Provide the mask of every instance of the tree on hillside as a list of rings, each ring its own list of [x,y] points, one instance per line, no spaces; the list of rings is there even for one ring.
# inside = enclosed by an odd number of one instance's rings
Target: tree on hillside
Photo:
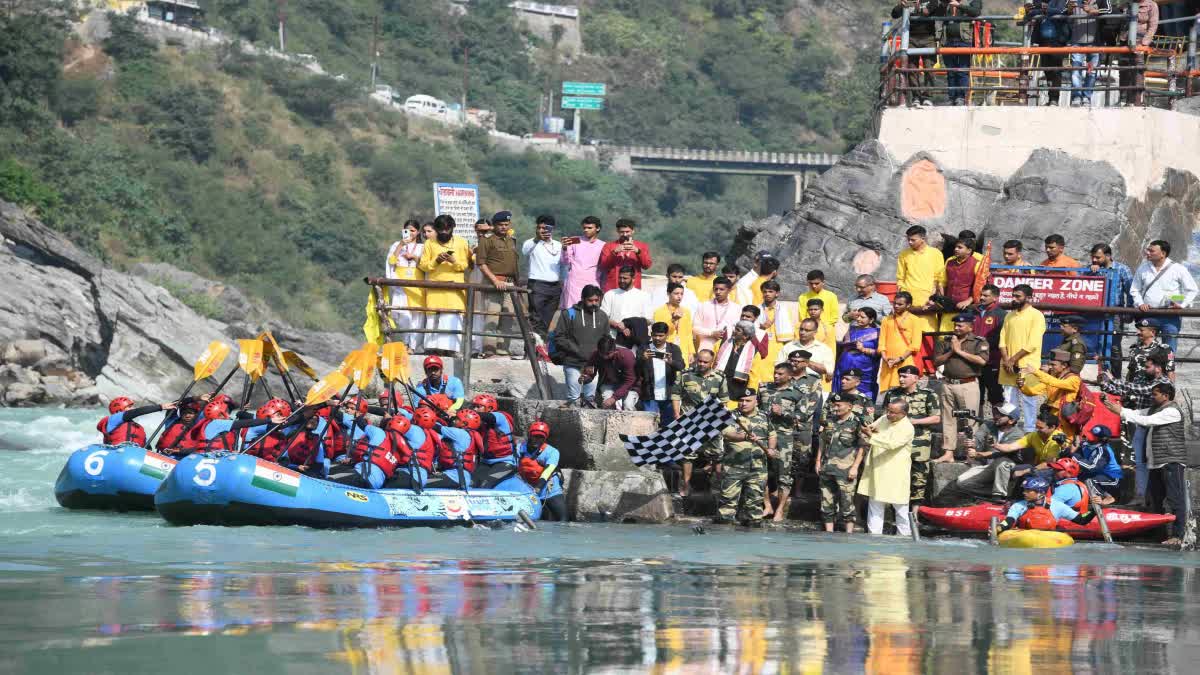
[[[60,83],[63,46],[66,30],[62,4],[55,2],[28,2],[16,1],[9,4],[6,12],[0,14],[0,126],[15,125],[28,130],[46,118],[45,107],[53,98]]]

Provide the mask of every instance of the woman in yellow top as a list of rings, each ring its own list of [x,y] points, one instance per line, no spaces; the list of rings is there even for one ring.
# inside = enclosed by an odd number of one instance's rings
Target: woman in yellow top
[[[1060,430],[1070,439],[1074,439],[1080,430],[1065,419],[1062,410],[1064,405],[1078,400],[1082,383],[1080,376],[1070,370],[1071,353],[1055,349],[1051,354],[1051,358],[1044,371],[1029,366],[1023,368],[1018,382],[1022,393],[1028,396],[1045,396],[1044,406],[1048,408],[1058,416]]]
[[[403,224],[402,240],[394,242],[388,252],[385,274],[387,279],[423,280],[425,275],[417,266],[424,248],[420,238],[421,225],[418,221],[410,219]],[[425,307],[425,289],[408,287],[403,288],[391,287],[389,295],[389,305],[396,307],[419,308]],[[424,312],[399,309],[392,312],[392,318],[398,330],[404,331],[423,328],[425,324]],[[424,342],[424,333],[408,333],[402,337],[410,352],[419,352]]]
[[[913,357],[919,350],[925,323],[908,311],[912,300],[911,294],[904,291],[898,291],[893,300],[893,313],[885,318],[881,324],[879,337],[878,352],[881,358],[878,385],[879,391],[883,392],[899,384],[898,369],[906,365],[916,365]]]
[[[452,216],[440,215],[434,220],[434,228],[437,234],[434,240],[424,242],[424,248],[417,267],[426,274],[427,280],[465,283],[467,271],[470,265],[470,249],[467,240],[453,236],[455,224]],[[463,313],[466,307],[466,290],[427,289],[425,299],[426,307],[437,310],[436,319],[427,319],[427,324],[434,320],[438,329],[461,333],[463,326]],[[426,351],[450,354],[461,350],[461,335],[448,333],[429,334],[425,341]]]
[[[797,338],[798,317],[778,300],[781,290],[779,283],[772,279],[763,283],[760,288],[763,300],[759,306],[760,314],[757,323],[758,327],[766,332],[768,339],[768,357],[755,364],[754,380],[759,383],[773,382],[775,365],[782,360],[780,356],[784,346]]]
[[[679,347],[684,361],[690,368],[695,352],[695,345],[692,327],[692,319],[691,312],[681,304],[684,296],[684,286],[674,282],[667,284],[667,304],[658,307],[653,313],[652,322],[659,322],[666,323],[669,327],[667,341]]]

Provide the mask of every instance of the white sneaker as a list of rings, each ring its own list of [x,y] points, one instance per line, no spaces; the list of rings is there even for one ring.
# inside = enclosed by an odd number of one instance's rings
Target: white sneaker
[[[929,99],[925,99],[921,101],[920,105],[923,107],[933,107],[933,102]]]

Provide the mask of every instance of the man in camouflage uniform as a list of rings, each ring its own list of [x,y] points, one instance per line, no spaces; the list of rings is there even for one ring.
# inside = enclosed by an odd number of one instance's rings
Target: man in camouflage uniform
[[[711,396],[716,397],[723,405],[728,403],[729,395],[725,375],[714,368],[715,356],[711,350],[700,350],[696,356],[695,367],[680,374],[672,388],[671,397],[676,419],[694,410]],[[717,438],[705,441],[696,452],[684,456],[682,482],[680,496],[685,498],[689,492],[693,463],[699,461],[702,465],[716,465],[720,460],[722,453],[722,441],[719,435]]]
[[[1167,367],[1164,373],[1174,382],[1175,362],[1175,354],[1166,344],[1159,339],[1159,330],[1157,324],[1152,323],[1149,319],[1142,319],[1136,322],[1136,328],[1138,335],[1137,341],[1128,348],[1129,359],[1127,370],[1124,374],[1125,380],[1135,380],[1144,372],[1146,361],[1151,354],[1162,353],[1167,359]]]
[[[830,396],[827,404],[831,411],[823,426],[816,465],[821,490],[821,512],[826,532],[833,532],[838,518],[844,522],[845,532],[850,533],[854,532],[855,517],[854,494],[866,443],[862,430],[864,426],[861,418],[852,412],[850,399],[846,394],[839,392]]]
[[[795,432],[795,418],[797,409],[803,406],[805,401],[816,396],[812,391],[805,391],[793,385],[791,365],[785,362],[774,365],[774,382],[759,389],[758,406],[767,416],[772,430],[776,435],[777,457],[768,462],[767,502],[764,517],[773,515],[774,521],[779,522],[785,518],[793,484],[793,439]]]
[[[723,468],[717,518],[714,523],[738,522],[744,525],[757,526],[763,524],[764,490],[767,479],[767,461],[777,457],[776,448],[777,437],[764,413],[757,408],[757,391],[748,388],[739,400],[733,423],[724,430],[725,450],[721,462]]]
[[[899,369],[898,373],[900,385],[886,391],[883,398],[884,405],[895,397],[902,397],[908,402],[909,408],[908,414],[915,430],[912,458],[910,504],[915,505],[924,501],[929,479],[933,429],[941,424],[940,405],[936,397],[931,391],[919,387],[920,371],[914,366],[908,365]]]
[[[1070,353],[1069,370],[1076,374],[1080,374],[1087,359],[1087,347],[1080,335],[1080,326],[1084,323],[1083,318],[1075,315],[1066,315],[1060,321],[1060,325],[1063,335],[1063,342],[1056,348]]]
[[[789,353],[787,361],[793,368],[793,385],[803,391],[815,390],[819,395],[823,394],[821,376],[809,370],[808,366],[811,353],[805,350],[797,350]]]
[[[854,414],[860,417],[864,424],[870,424],[875,420],[876,412],[874,403],[870,397],[857,390],[863,376],[862,370],[858,368],[850,368],[841,374],[839,385],[839,390],[847,399],[851,403],[851,407]]]

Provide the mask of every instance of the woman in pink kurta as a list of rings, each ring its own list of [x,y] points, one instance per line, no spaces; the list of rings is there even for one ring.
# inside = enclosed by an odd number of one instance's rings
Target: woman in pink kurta
[[[583,237],[564,237],[564,245],[561,260],[567,271],[560,304],[563,309],[571,307],[580,301],[583,288],[588,285],[599,285],[599,276],[598,265],[602,250],[606,244],[598,237],[601,225],[598,219],[589,216],[582,223]]]

